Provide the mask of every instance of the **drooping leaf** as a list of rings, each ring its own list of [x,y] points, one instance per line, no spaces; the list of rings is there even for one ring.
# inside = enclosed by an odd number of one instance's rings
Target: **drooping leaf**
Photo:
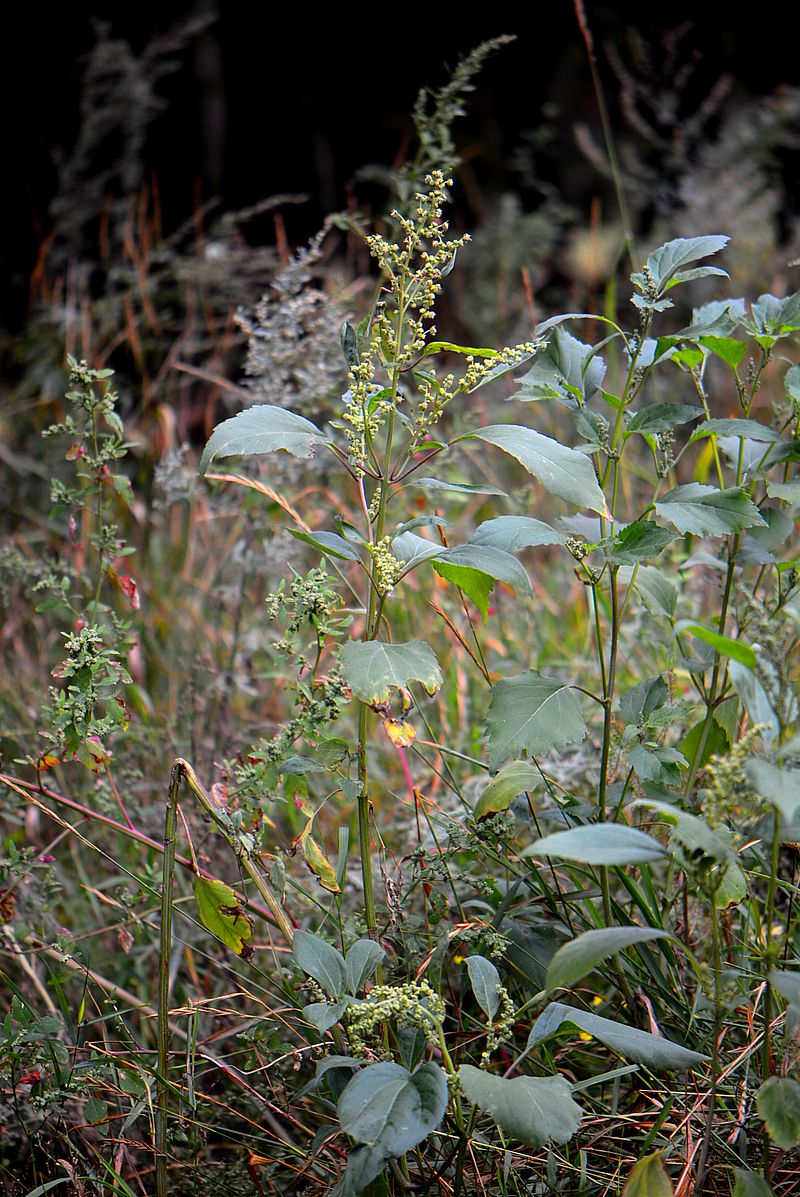
[[[494,684],[487,720],[490,768],[495,768],[507,758],[525,752],[532,756],[584,739],[586,728],[577,699],[571,689],[556,679],[548,678],[534,670]]]
[[[337,894],[342,892],[338,883],[335,870],[333,866],[322,848],[310,832],[311,823],[309,823],[308,832],[300,837],[300,843],[306,865],[317,878],[321,886],[330,893]]]
[[[676,528],[681,534],[690,533],[699,535],[720,536],[740,531],[746,528],[764,526],[765,522],[758,509],[742,488],[722,490],[701,483],[690,483],[676,487],[654,505],[658,515]]]
[[[376,941],[369,939],[359,939],[348,950],[345,957],[345,964],[348,993],[356,994],[371,977],[385,958],[385,953],[383,949]]]
[[[297,539],[315,548],[324,555],[345,560],[358,560],[359,554],[352,544],[337,534],[327,531],[316,531],[312,533],[307,533],[294,529],[289,529],[290,533]]]
[[[636,433],[657,435],[680,425],[702,417],[704,413],[701,407],[677,403],[659,403],[640,410],[630,416],[625,428],[625,437]]]
[[[401,1155],[411,1150],[439,1125],[447,1107],[448,1093],[446,1076],[440,1066],[431,1062],[423,1064],[413,1073],[393,1062],[381,1062],[367,1067],[355,1074],[342,1093],[337,1106],[337,1113],[342,1129],[358,1143],[382,1151],[385,1159]]]
[[[674,1189],[662,1162],[661,1153],[656,1152],[640,1158],[631,1171],[624,1187],[622,1197],[674,1197]]]
[[[232,456],[248,456],[283,450],[298,458],[309,458],[313,456],[317,444],[329,443],[330,438],[304,417],[281,407],[266,405],[256,405],[223,422],[216,427],[203,451],[200,462],[200,475],[204,476],[213,461]]]
[[[522,793],[533,788],[541,780],[541,776],[532,764],[525,760],[514,760],[507,763],[480,794],[474,810],[474,816],[477,820],[508,809],[515,799]]]
[[[626,865],[661,860],[666,854],[664,847],[656,840],[637,829],[619,823],[600,823],[576,827],[544,837],[530,845],[519,854],[523,857],[555,857],[593,865]]]
[[[474,531],[470,539],[470,544],[496,548],[511,552],[521,551],[526,548],[549,544],[563,545],[567,538],[566,534],[558,531],[543,521],[523,516],[501,516],[482,522]]]
[[[303,1009],[303,1015],[322,1035],[333,1027],[341,1018],[351,1002],[351,998],[347,997],[339,1001],[331,1003],[320,1002],[307,1005]]]
[[[787,767],[780,767],[758,758],[747,763],[746,771],[757,793],[777,808],[788,823],[793,823],[800,813],[800,770]]]
[[[687,633],[714,648],[719,655],[738,661],[752,670],[756,667],[756,655],[752,648],[744,642],[721,634],[711,629],[706,628],[689,620],[678,622],[675,628],[675,634]]]
[[[654,566],[640,566],[636,573],[634,585],[646,607],[653,614],[660,615],[670,619],[674,617],[677,607],[678,591],[671,579]],[[620,571],[620,580],[629,581],[633,571],[626,572]]]
[[[342,676],[356,698],[371,705],[388,703],[391,689],[406,691],[411,681],[419,681],[431,695],[442,685],[442,675],[434,653],[428,644],[421,641],[412,641],[402,644],[390,644],[375,640],[364,642],[350,641],[343,646],[340,655]]]
[[[706,336],[699,338],[699,343],[705,348],[724,361],[734,369],[737,369],[747,352],[747,345],[743,342],[732,337]]]
[[[581,342],[565,329],[557,326],[543,349],[538,352],[529,371],[518,380],[520,388],[514,398],[524,402],[555,398],[574,402],[578,398],[587,402],[591,400],[600,388],[605,372],[605,364],[591,345]]]
[[[732,1197],[775,1197],[774,1190],[761,1174],[744,1169],[736,1168],[735,1172],[736,1180]]]
[[[674,239],[662,245],[647,258],[647,274],[639,273],[632,275],[632,281],[643,290],[647,290],[650,286],[654,286],[658,293],[663,293],[670,283],[679,279],[686,282],[690,272],[685,269],[690,263],[717,253],[727,245],[729,237],[722,235],[708,235],[699,237]]]
[[[487,620],[489,599],[496,582],[495,578],[479,570],[464,566],[442,563],[437,560],[434,564],[434,569],[441,577],[457,586],[476,606],[483,620]]]
[[[460,1067],[459,1074],[463,1091],[469,1101],[489,1113],[503,1132],[519,1141],[535,1147],[543,1147],[547,1142],[567,1143],[578,1129],[583,1113],[581,1107],[573,1100],[568,1082],[561,1076],[533,1077],[524,1076],[503,1078],[466,1064]]]
[[[347,982],[344,956],[337,949],[313,933],[298,929],[294,935],[292,949],[294,961],[300,969],[319,983],[328,996],[337,999],[344,994]]]
[[[668,931],[632,926],[622,926],[596,929],[585,932],[558,949],[551,961],[547,972],[546,987],[548,992],[563,987],[568,988],[595,970],[597,966],[613,955],[633,945],[669,936]]]
[[[708,1060],[708,1056],[693,1051],[663,1037],[560,1003],[551,1003],[538,1018],[531,1030],[528,1042],[529,1047],[550,1037],[558,1032],[564,1024],[571,1025],[599,1040],[623,1057],[653,1068],[680,1070],[698,1065]]]
[[[611,562],[622,565],[634,564],[657,557],[669,543],[676,539],[675,534],[649,521],[637,521],[623,528],[609,543],[604,542],[606,556]]]
[[[590,461],[585,455],[531,429],[517,425],[492,425],[467,435],[494,445],[519,461],[528,472],[538,479],[547,491],[579,507],[586,507],[610,519],[605,499]]]
[[[759,1088],[756,1099],[756,1104],[759,1115],[765,1123],[770,1137],[775,1144],[786,1152],[800,1145],[800,1083],[788,1077],[771,1076]]]
[[[241,900],[232,888],[219,879],[210,879],[195,873],[193,881],[193,888],[199,919],[202,925],[238,955],[242,955],[252,934],[253,928],[252,919],[244,912]]]
[[[727,437],[746,438],[750,440],[766,443],[781,441],[780,433],[766,425],[752,419],[736,418],[729,419],[710,419],[693,431],[690,441],[696,441],[714,435]]]
[[[499,989],[501,985],[500,977],[496,966],[488,959],[478,954],[465,958],[471,986],[477,1002],[491,1023],[500,1006]]]
[[[486,600],[496,580],[505,582],[522,594],[533,594],[528,573],[516,558],[502,549],[483,545],[466,544],[442,550],[434,562],[434,570],[460,587],[474,600],[486,619]],[[485,580],[488,576],[492,584],[487,588]]]
[[[406,485],[417,487],[424,490],[443,491],[460,494],[471,495],[493,495],[507,498],[507,493],[501,489],[483,484],[471,484],[441,480],[431,477],[411,478]]]

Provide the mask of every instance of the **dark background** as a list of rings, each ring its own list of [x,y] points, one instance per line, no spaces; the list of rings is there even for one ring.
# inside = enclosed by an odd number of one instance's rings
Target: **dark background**
[[[42,241],[53,227],[51,204],[80,128],[81,81],[88,51],[96,39],[125,39],[135,54],[183,22],[207,14],[206,26],[183,38],[155,89],[164,106],[147,124],[141,152],[141,180],[157,180],[166,233],[188,218],[202,201],[216,195],[228,209],[246,206],[277,192],[306,193],[310,202],[287,213],[289,240],[299,242],[316,230],[324,213],[343,207],[352,195],[354,174],[366,163],[390,164],[402,151],[410,130],[409,114],[420,86],[439,86],[446,80],[445,68],[485,38],[513,32],[519,40],[490,60],[457,131],[472,180],[472,206],[504,187],[514,146],[549,113],[560,133],[539,151],[536,164],[545,184],[559,188],[566,202],[585,205],[589,167],[575,150],[571,129],[577,119],[598,123],[584,47],[570,0],[548,5],[494,4],[469,17],[456,5],[330,5],[320,12],[299,3],[260,4],[220,3],[216,10],[201,3],[66,5],[45,9],[30,3],[17,12],[18,28],[7,41],[3,74],[5,142],[0,259],[3,281],[1,320],[12,327],[25,319],[29,276]],[[652,46],[653,87],[671,85],[658,49],[668,31],[691,21],[682,44],[685,57],[696,59],[696,70],[683,91],[686,105],[697,104],[724,71],[734,76],[733,94],[772,94],[780,84],[798,83],[797,54],[800,12],[792,5],[773,16],[684,3],[653,7],[586,2],[614,122],[618,120],[617,84],[606,55],[608,45],[624,53],[632,25]],[[115,156],[114,133],[100,155]],[[272,236],[272,224],[267,221],[253,235]],[[110,192],[124,184],[111,180]]]

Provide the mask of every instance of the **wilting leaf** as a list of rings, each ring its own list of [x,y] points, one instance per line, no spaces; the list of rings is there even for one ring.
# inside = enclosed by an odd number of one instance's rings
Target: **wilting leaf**
[[[668,1175],[663,1165],[660,1152],[656,1152],[641,1158],[634,1166],[629,1175],[623,1190],[622,1197],[674,1197],[674,1190]]]
[[[532,764],[524,760],[515,760],[507,763],[489,783],[479,796],[474,811],[475,818],[480,819],[507,809],[521,793],[534,787],[541,779],[541,775]]]
[[[251,918],[244,913],[241,901],[233,889],[218,879],[209,879],[195,874],[193,883],[194,895],[201,924],[239,956],[246,951],[247,941],[251,938],[253,927]]]
[[[375,640],[364,642],[350,641],[341,649],[340,660],[343,678],[355,697],[371,705],[388,703],[391,689],[406,691],[411,681],[419,681],[431,695],[442,685],[442,675],[434,653],[428,644],[421,641],[413,641],[402,644],[390,644]]]

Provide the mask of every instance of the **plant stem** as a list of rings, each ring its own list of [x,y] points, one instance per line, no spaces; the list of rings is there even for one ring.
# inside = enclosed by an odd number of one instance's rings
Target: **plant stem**
[[[157,1088],[155,1105],[156,1197],[168,1197],[167,1158],[168,1105],[169,1081],[168,1077],[170,1038],[169,1015],[169,989],[173,920],[173,903],[178,795],[183,774],[180,761],[173,763],[170,778],[165,820],[161,902],[160,937],[157,1008]]]
[[[771,863],[764,918],[766,935],[765,954],[766,969],[763,1013],[762,1084],[769,1078],[771,1065],[771,1026],[773,1011],[773,992],[770,976],[774,957],[777,953],[773,950],[772,929],[774,920],[780,857],[781,835],[781,811],[775,807],[774,820],[774,835],[771,854]],[[769,1182],[770,1162],[770,1139],[766,1134],[763,1148],[762,1168],[765,1179]]]
[[[717,1101],[717,1089],[720,1072],[720,1038],[722,1025],[721,974],[722,965],[717,900],[718,880],[711,890],[712,967],[714,994],[714,1033],[709,1092],[701,1152],[693,1191],[700,1194],[703,1189],[714,1126],[714,1118]]]

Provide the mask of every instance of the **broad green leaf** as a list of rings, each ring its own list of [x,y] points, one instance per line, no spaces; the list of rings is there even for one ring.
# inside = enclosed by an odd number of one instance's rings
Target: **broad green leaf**
[[[502,516],[480,523],[470,538],[470,543],[474,545],[489,546],[509,552],[517,552],[526,548],[549,544],[563,545],[567,538],[566,534],[558,531],[546,523],[531,517],[519,516]]]
[[[403,564],[402,577],[423,562],[437,557],[443,550],[442,544],[430,541],[411,531],[406,531],[392,538],[392,550],[394,554]]]
[[[691,263],[720,251],[727,245],[729,238],[723,235],[709,235],[691,238],[680,238],[669,241],[650,254],[646,262],[649,279],[643,272],[631,276],[635,284],[644,291],[652,284],[660,294],[669,284],[681,276],[685,282],[689,273],[684,268]]]
[[[330,439],[306,418],[280,407],[268,405],[256,405],[217,425],[206,445],[200,460],[200,476],[204,475],[212,463],[221,457],[256,455],[282,450],[300,458],[312,458],[317,444],[329,443]]]
[[[345,957],[345,964],[348,993],[356,994],[371,977],[385,958],[385,953],[383,949],[376,941],[369,939],[359,939],[348,950]]]
[[[309,1004],[303,1008],[303,1015],[322,1035],[339,1021],[352,1001],[351,997],[347,997],[334,1003],[317,1002]]]
[[[747,347],[744,342],[730,337],[704,336],[699,339],[699,343],[716,356],[723,360],[734,369],[737,369],[747,352]]]
[[[790,503],[794,505],[800,504],[800,480],[796,480],[784,483],[769,479],[767,482],[767,491],[770,497],[776,498]]]
[[[674,1189],[662,1162],[661,1153],[656,1152],[640,1158],[631,1171],[624,1187],[622,1197],[674,1197]]]
[[[656,567],[650,566],[640,566],[636,573],[633,584],[638,591],[647,610],[653,614],[672,619],[676,612],[678,595],[677,588],[671,579]],[[620,570],[620,580],[630,583],[633,576],[632,570]]]
[[[532,756],[584,739],[586,728],[577,699],[571,689],[556,679],[548,678],[535,671],[530,671],[494,684],[487,720],[487,732],[490,768],[494,769],[507,758],[526,752]]]
[[[315,531],[311,533],[307,533],[294,529],[289,529],[290,533],[297,539],[308,544],[327,556],[348,560],[358,560],[359,555],[353,545],[337,534],[326,531]]]
[[[606,556],[612,562],[622,565],[630,565],[653,558],[659,555],[669,543],[676,539],[675,534],[649,521],[637,521],[623,528],[616,537],[607,542],[603,542]]]
[[[730,419],[711,419],[693,431],[690,438],[692,442],[714,435],[726,437],[745,438],[751,440],[766,443],[781,441],[780,433],[769,427],[753,419],[732,418]]]
[[[735,1172],[736,1180],[732,1197],[775,1197],[774,1190],[761,1174],[736,1167]]]
[[[597,512],[606,518],[610,518],[605,499],[596,477],[591,461],[583,454],[533,430],[522,426],[504,424],[488,426],[468,435],[494,445],[513,457],[540,482],[547,491],[579,507],[586,507]]]
[[[459,1076],[464,1094],[471,1103],[489,1113],[503,1133],[534,1147],[543,1147],[547,1142],[567,1143],[579,1128],[583,1111],[573,1099],[568,1082],[561,1076],[503,1078],[466,1064],[460,1067]]]
[[[625,1058],[650,1067],[671,1070],[680,1070],[700,1064],[708,1060],[708,1056],[690,1050],[666,1038],[560,1003],[551,1003],[538,1018],[531,1030],[528,1042],[529,1047],[550,1037],[559,1031],[564,1024],[572,1025],[597,1039]]]
[[[193,891],[201,924],[239,956],[246,951],[247,941],[251,938],[253,927],[251,918],[244,913],[241,900],[231,887],[217,879],[211,879],[195,874],[193,881]]]
[[[704,413],[701,407],[677,403],[659,403],[643,409],[631,415],[625,427],[625,437],[635,433],[656,435],[669,430],[676,426],[702,417]]]
[[[620,717],[627,723],[646,722],[653,713],[661,709],[666,704],[669,697],[669,690],[661,675],[654,678],[644,680],[625,691],[620,697],[618,706]]]
[[[770,1137],[775,1144],[786,1152],[800,1145],[800,1083],[788,1077],[772,1076],[765,1081],[758,1090],[756,1102],[759,1115],[765,1123]]]
[[[548,992],[563,987],[568,988],[595,970],[597,966],[613,955],[633,945],[669,936],[668,932],[662,930],[632,926],[622,926],[596,929],[587,931],[560,947],[553,957],[547,972],[546,987]]]
[[[485,348],[464,346],[445,341],[437,341],[428,343],[423,353],[423,357],[442,352],[452,352],[467,355],[474,357],[491,358],[498,356],[498,351],[490,348]]]
[[[715,631],[686,620],[678,623],[675,628],[675,634],[682,634],[687,633],[714,648],[719,655],[738,661],[752,670],[756,667],[756,655],[752,648],[744,642],[722,635]]]
[[[699,863],[703,861],[714,861],[721,864],[732,864],[735,859],[730,832],[724,827],[712,828],[700,817],[685,811],[676,806],[653,799],[637,799],[631,806],[641,806],[654,810],[661,819],[672,826],[671,836],[681,844],[691,859]]]
[[[419,681],[430,695],[442,685],[442,675],[434,653],[428,644],[421,641],[413,641],[403,644],[390,644],[375,640],[364,642],[350,641],[343,646],[340,655],[342,676],[355,697],[371,705],[388,703],[391,689],[406,691],[411,681]]]
[[[348,1153],[346,1169],[341,1181],[332,1192],[334,1197],[360,1197],[384,1170],[388,1158],[380,1148],[361,1146]]]
[[[499,990],[501,983],[498,971],[494,964],[483,956],[476,955],[465,958],[471,986],[479,1006],[492,1022],[500,1006]]]
[[[460,588],[464,593],[476,606],[483,620],[487,620],[489,599],[497,580],[488,574],[476,569],[464,566],[442,563],[437,560],[434,563],[435,572],[445,580]]]
[[[413,1073],[393,1062],[381,1062],[366,1067],[354,1075],[339,1098],[337,1113],[343,1131],[360,1144],[381,1150],[386,1158],[402,1155],[424,1140],[442,1121],[448,1102],[447,1076],[436,1063],[425,1063]]]
[[[690,533],[699,535],[720,536],[737,532],[750,527],[764,526],[765,522],[758,509],[742,488],[722,490],[701,483],[690,483],[676,487],[654,505],[658,515],[676,528],[681,534]]]
[[[532,764],[525,760],[514,760],[507,763],[480,794],[474,810],[474,817],[478,820],[507,809],[521,793],[534,788],[541,780],[541,776]]]
[[[573,828],[547,836],[531,844],[520,853],[521,857],[547,857],[552,856],[592,865],[626,865],[653,861],[663,859],[666,854],[664,847],[656,840],[637,829],[619,823],[597,823]]]
[[[300,969],[319,983],[329,997],[338,998],[344,994],[347,982],[344,956],[336,948],[314,934],[303,930],[299,930],[294,933],[292,952],[295,963]]]
[[[511,553],[496,547],[469,543],[442,550],[434,564],[434,569],[439,572],[442,565],[482,572],[491,578],[509,584],[519,593],[529,595],[533,593],[529,577],[521,563]]]
[[[557,326],[543,349],[538,352],[528,373],[518,380],[520,389],[514,397],[523,402],[542,400],[552,398],[575,401],[578,397],[587,402],[599,391],[605,372],[605,364],[597,355],[593,347],[580,341],[565,329]]]
[[[422,477],[420,478],[412,478],[406,485],[420,488],[425,490],[442,491],[468,495],[494,495],[507,498],[507,493],[501,489],[482,484],[478,485],[440,480],[432,477]]]
[[[754,759],[747,763],[746,771],[757,793],[780,811],[782,818],[791,824],[800,814],[800,770],[786,767],[780,767],[759,759]]]

